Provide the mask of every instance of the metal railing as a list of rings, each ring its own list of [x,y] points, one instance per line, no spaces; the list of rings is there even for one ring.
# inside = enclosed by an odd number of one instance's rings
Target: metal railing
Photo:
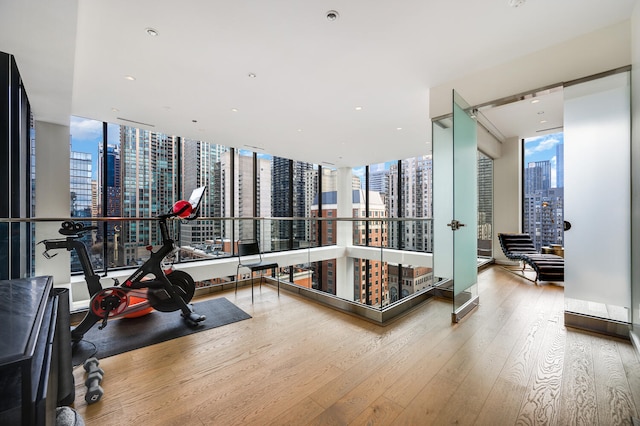
[[[209,271],[212,276],[199,279],[199,287],[217,286],[237,279],[229,269],[215,266],[234,263],[239,240],[254,239],[259,241],[262,252],[266,255],[276,257],[280,267],[273,274],[282,283],[287,283],[292,287],[320,293],[375,310],[382,310],[414,295],[432,290],[440,281],[433,274],[433,228],[431,219],[417,218],[345,218],[339,217],[321,218],[201,217],[193,221],[170,220],[169,229],[179,249],[171,262],[184,267]],[[56,232],[62,221],[75,220],[97,228],[84,238],[94,269],[105,277],[137,266],[148,257],[148,248],[153,250],[161,243],[154,218],[93,218],[75,217],[68,218],[1,219],[0,222],[29,223],[32,230],[32,256],[34,263],[47,261],[40,256],[42,250],[35,240],[37,234],[39,239],[64,238]],[[72,274],[81,271],[79,262],[72,252],[70,266]],[[37,233],[38,227],[47,228]]]

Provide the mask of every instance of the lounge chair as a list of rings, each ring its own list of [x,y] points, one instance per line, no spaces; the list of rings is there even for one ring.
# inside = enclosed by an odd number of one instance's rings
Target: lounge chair
[[[554,254],[542,254],[537,251],[529,234],[499,233],[498,236],[502,250],[508,259],[517,261],[522,263],[522,269],[516,274],[537,283],[539,281],[564,282],[564,258]],[[534,281],[527,277],[524,272],[528,265],[536,274]]]

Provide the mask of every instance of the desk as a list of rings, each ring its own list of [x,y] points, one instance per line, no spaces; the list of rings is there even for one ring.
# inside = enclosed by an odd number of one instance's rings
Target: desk
[[[544,254],[554,254],[559,256],[564,257],[564,248],[560,245],[553,245],[549,246],[543,246],[541,249],[541,253]]]

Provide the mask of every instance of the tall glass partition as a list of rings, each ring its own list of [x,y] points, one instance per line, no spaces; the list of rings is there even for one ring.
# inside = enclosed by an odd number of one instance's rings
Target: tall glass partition
[[[458,94],[454,90],[453,95],[453,217],[449,226],[453,232],[454,237],[453,246],[453,265],[454,287],[453,310],[452,318],[456,321],[478,303],[477,284],[477,219],[478,215],[477,194],[478,189],[477,178],[477,138],[476,133],[477,127],[476,120],[467,102]]]
[[[583,322],[595,318],[624,323],[630,323],[631,244],[630,167],[630,79],[628,71],[570,86],[564,88],[565,164],[565,219],[571,226],[565,233],[565,323],[575,325],[574,321]]]
[[[433,179],[433,248],[434,275],[445,280],[453,280],[453,234],[447,226],[453,216],[453,179],[452,175],[453,155],[453,125],[451,116],[433,122],[432,127]]]
[[[468,104],[454,90],[453,95],[453,114],[451,118],[444,118],[433,123],[434,240],[434,276],[453,280],[453,304],[452,321],[457,322],[478,303],[477,284],[477,252],[478,190],[476,121]]]

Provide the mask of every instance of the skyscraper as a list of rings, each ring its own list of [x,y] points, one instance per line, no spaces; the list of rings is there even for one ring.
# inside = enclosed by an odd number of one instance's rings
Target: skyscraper
[[[90,218],[92,213],[92,157],[90,153],[71,151],[70,154],[70,216],[78,218]],[[77,255],[74,250],[71,254],[71,271],[81,271],[82,269]],[[82,240],[88,248],[93,245],[93,236],[89,233],[82,237]]]
[[[402,181],[399,188],[398,181],[398,164],[393,164],[389,170],[389,181],[387,203],[389,217],[395,218],[400,217],[417,219],[402,222],[402,226],[396,222],[392,227],[390,224],[389,241],[390,247],[432,252],[432,229],[430,221],[420,219],[432,219],[432,159],[430,155],[425,156],[407,159],[401,162]]]
[[[182,139],[182,180],[181,197],[186,200],[194,189],[206,185],[207,189],[201,202],[200,217],[222,217],[224,213],[224,198],[222,194],[221,163],[223,154],[228,151],[227,147],[207,142],[186,139]],[[212,240],[220,240],[224,234],[225,221],[205,220],[199,220],[181,224],[181,245],[194,246],[209,242],[214,244]]]
[[[478,177],[478,255],[481,256],[491,257],[492,253],[492,235],[493,213],[493,160],[479,152],[478,157],[477,171]]]
[[[378,192],[382,194],[388,194],[389,178],[389,170],[381,169],[377,170],[371,170],[369,173],[369,190]]]
[[[177,166],[175,162],[176,137],[132,127],[121,126],[120,135],[122,198],[122,217],[145,218],[154,217],[167,211],[176,200],[176,181],[178,174]],[[125,264],[135,264],[147,256],[145,246],[161,244],[160,232],[156,223],[152,221],[139,221],[137,222],[128,222],[122,227],[120,238],[125,250]]]
[[[551,164],[549,160],[542,161],[530,162],[525,170],[525,180],[524,184],[525,190],[523,208],[524,218],[523,231],[531,236],[536,247],[539,251],[542,246],[553,244],[562,244],[563,232],[563,188],[551,188]],[[558,178],[558,172],[555,177]]]
[[[109,144],[105,154],[103,145],[99,145],[98,154],[98,180],[97,203],[99,214],[108,217],[120,217],[122,214],[122,204],[121,165],[120,150],[119,146]],[[123,225],[112,222],[107,222],[106,227],[106,239],[104,234],[104,226],[99,226],[96,239],[105,243],[118,243],[115,234]],[[114,250],[107,253],[107,260],[109,265],[115,265],[122,266],[122,259],[114,259],[122,253],[122,250]],[[102,170],[104,162],[106,156],[106,170]],[[103,208],[106,196],[106,209]]]
[[[235,152],[235,177],[231,175],[231,152],[227,151],[222,154],[221,169],[221,192],[228,201],[232,196],[235,201],[234,212],[229,204],[224,204],[224,217],[244,217],[252,219],[235,221],[233,235],[231,227],[224,228],[224,240],[239,240],[255,239],[260,241],[264,244],[271,243],[272,237],[271,224],[254,222],[253,217],[267,217],[272,216],[271,207],[272,172],[270,159],[256,158],[257,184],[257,200],[254,200],[253,174],[254,168],[253,155],[245,155]],[[271,250],[271,247],[261,246],[262,250]],[[231,182],[235,182],[233,195],[231,192],[232,187]]]
[[[308,171],[313,170],[313,165],[310,163],[295,161],[279,157],[272,157],[272,213],[274,217],[295,217],[302,218],[307,217],[309,212],[305,192],[305,183],[304,178]],[[299,247],[301,243],[306,244],[309,238],[307,225],[305,220],[294,220],[292,221],[281,221],[275,225],[274,237],[280,240],[288,240],[291,236],[294,241],[294,248]]]
[[[530,162],[525,171],[525,193],[532,193],[536,191],[541,191],[548,190],[551,186],[551,165],[550,161],[546,160],[544,161]]]

